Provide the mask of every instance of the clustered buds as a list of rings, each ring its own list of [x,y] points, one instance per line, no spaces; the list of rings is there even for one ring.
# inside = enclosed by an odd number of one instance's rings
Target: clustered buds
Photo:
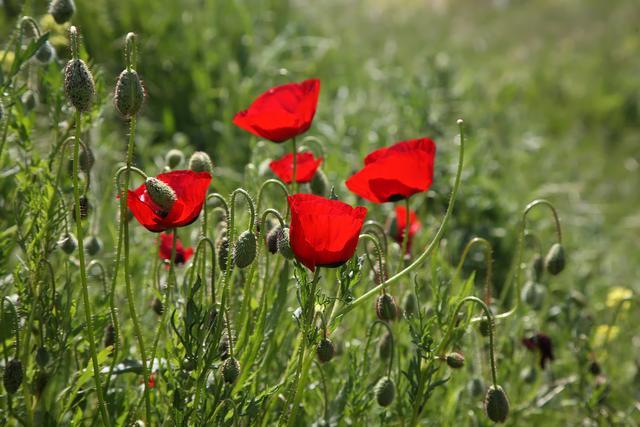
[[[85,62],[81,59],[72,59],[66,65],[64,71],[64,91],[70,103],[80,112],[88,112],[92,105],[95,95],[95,86],[93,78]]]
[[[18,359],[11,359],[7,364],[4,371],[3,378],[3,384],[8,394],[15,394],[19,388],[23,380],[23,370],[21,361]]]
[[[71,18],[75,12],[76,7],[75,6],[74,0],[52,0],[49,6],[48,12],[52,15],[54,19],[57,24],[63,24],[71,19]]]
[[[564,249],[562,245],[556,242],[550,249],[545,259],[545,265],[548,272],[553,275],[556,275],[563,271],[565,264],[565,258]]]
[[[374,391],[377,402],[380,406],[385,407],[389,406],[393,401],[395,397],[395,384],[393,380],[388,376],[384,376],[377,382],[374,388]]]
[[[136,115],[139,111],[143,103],[145,96],[145,91],[142,83],[136,71],[132,69],[125,69],[120,74],[115,87],[114,104],[116,109],[123,117],[128,118]]]
[[[239,268],[244,268],[250,265],[253,261],[255,259],[257,246],[257,240],[255,234],[248,230],[239,235],[233,253],[233,260],[235,265]]]
[[[316,352],[317,358],[319,362],[324,363],[328,362],[334,358],[335,352],[335,348],[331,340],[327,338],[321,339],[316,348]]]
[[[207,172],[211,174],[213,173],[213,164],[209,155],[202,151],[197,151],[192,154],[189,161],[189,169],[195,172]]]
[[[505,392],[504,391],[501,386],[495,386],[491,385],[487,391],[484,404],[487,417],[492,421],[499,423],[503,422],[507,419],[509,412],[509,402]]]
[[[230,357],[223,362],[221,366],[221,373],[225,382],[229,384],[233,384],[237,379],[240,374],[240,364],[238,360],[233,357]]]
[[[148,177],[145,182],[146,189],[150,197],[155,204],[162,208],[164,212],[168,213],[171,209],[177,200],[176,194],[170,186],[154,177]]]
[[[398,308],[394,298],[391,295],[384,293],[377,298],[376,303],[376,314],[379,319],[385,321],[392,321],[397,318]]]

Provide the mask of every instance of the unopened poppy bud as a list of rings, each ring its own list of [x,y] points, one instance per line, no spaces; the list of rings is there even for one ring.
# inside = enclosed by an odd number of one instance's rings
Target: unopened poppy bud
[[[478,329],[480,333],[483,337],[486,337],[490,335],[491,328],[491,324],[489,320],[486,318],[484,318],[479,322]]]
[[[317,358],[319,362],[324,363],[328,362],[334,358],[335,352],[335,348],[331,340],[327,338],[321,339],[316,348],[316,352]]]
[[[255,234],[248,230],[240,234],[234,248],[233,257],[235,265],[239,268],[244,268],[250,265],[254,260],[256,256],[257,242]]]
[[[47,39],[40,47],[36,52],[35,57],[38,62],[42,64],[47,64],[51,62],[55,56],[55,49],[51,43]]]
[[[196,361],[191,357],[185,357],[182,361],[181,365],[182,369],[183,369],[189,372],[193,371],[196,367]]]
[[[104,332],[103,344],[105,348],[106,347],[114,346],[116,337],[115,334],[115,330],[114,325],[110,323],[105,327]]]
[[[539,310],[543,305],[546,292],[544,286],[534,282],[528,280],[523,286],[521,293],[521,300],[535,310]]]
[[[465,358],[464,357],[461,353],[457,352],[453,352],[446,355],[446,362],[449,367],[453,369],[459,369],[463,367],[464,365]]]
[[[527,384],[531,384],[535,382],[537,378],[537,373],[536,369],[530,366],[527,366],[522,370],[520,374],[520,378]]]
[[[325,173],[321,169],[317,169],[310,183],[310,188],[312,193],[321,196],[325,197],[328,191],[329,187],[329,182],[327,177]]]
[[[481,378],[477,377],[475,377],[470,380],[467,384],[467,390],[472,397],[479,397],[483,394],[484,390],[484,384]]]
[[[94,235],[86,237],[84,241],[84,246],[87,252],[91,256],[95,256],[101,251],[103,244],[100,238]]]
[[[136,71],[132,69],[125,69],[120,74],[116,84],[114,98],[114,104],[117,111],[125,118],[130,118],[138,113],[143,103],[145,96],[145,91],[142,83]]]
[[[165,159],[166,163],[170,169],[174,169],[184,162],[185,157],[182,151],[177,149],[172,149],[167,152]]]
[[[553,275],[556,275],[563,271],[565,264],[565,258],[564,249],[562,245],[556,242],[550,249],[545,259],[545,265],[548,272]]]
[[[56,23],[60,25],[70,20],[74,13],[76,8],[75,5],[74,0],[52,0],[49,6],[48,12],[52,15]]]
[[[154,177],[148,177],[145,182],[146,189],[152,201],[167,213],[169,212],[177,200],[176,194],[170,186]]]
[[[395,320],[398,312],[397,305],[394,298],[390,295],[385,293],[385,294],[379,296],[376,301],[376,314],[379,319],[385,321],[391,321]]]
[[[589,371],[593,376],[597,376],[601,374],[601,367],[599,363],[596,361],[594,360],[590,362],[589,367]]]
[[[80,112],[88,112],[92,105],[95,95],[95,85],[92,75],[84,61],[80,59],[72,59],[66,65],[64,71],[64,90],[67,98],[72,105]]]
[[[218,240],[217,248],[217,252],[218,264],[223,271],[226,270],[229,251],[229,243],[227,238],[224,237]]]
[[[92,151],[90,147],[87,146],[86,149],[81,145],[81,150],[79,154],[79,159],[78,166],[79,170],[85,174],[88,174],[91,170],[95,162],[95,158]],[[73,158],[70,158],[68,164],[68,171],[69,175],[73,175]]]
[[[23,373],[22,364],[19,359],[11,359],[7,364],[4,371],[3,378],[3,383],[6,390],[8,394],[15,394],[19,388],[23,380]]]
[[[495,386],[491,385],[486,393],[484,405],[487,416],[491,421],[498,423],[504,422],[507,418],[509,413],[509,402],[507,397],[501,386]]]
[[[163,314],[164,310],[164,306],[162,300],[157,297],[156,297],[151,301],[151,306],[154,312],[159,316]]]
[[[226,360],[229,356],[230,340],[227,331],[225,331],[221,338],[221,339],[218,345],[218,351],[222,360]],[[232,333],[231,341],[234,342],[233,334],[233,330]]]
[[[87,218],[91,207],[88,199],[85,195],[81,195],[78,201],[80,220],[83,220]],[[76,216],[76,206],[74,202],[72,214],[72,218],[77,221],[78,219]]]
[[[196,172],[207,172],[212,175],[213,171],[213,164],[209,155],[202,151],[197,151],[192,154],[189,161],[189,169]]]
[[[377,402],[380,406],[385,407],[389,406],[393,401],[395,397],[395,383],[390,377],[384,376],[377,382],[374,388],[374,391]]]
[[[541,256],[536,254],[532,260],[530,269],[531,275],[531,279],[536,282],[538,282],[541,280],[545,267],[544,260]]]
[[[290,260],[294,258],[294,254],[292,249],[290,245],[290,228],[284,228],[281,233],[277,243],[278,251],[283,257]]]
[[[39,371],[35,376],[33,383],[33,391],[37,398],[39,398],[46,387],[49,381],[49,375],[44,371]]]
[[[230,357],[223,362],[221,367],[221,371],[223,378],[226,383],[231,384],[235,382],[240,374],[240,363],[234,357]]]
[[[282,231],[282,226],[276,226],[271,229],[267,234],[266,239],[267,248],[270,254],[275,254],[278,252],[278,240],[280,239]]]
[[[406,316],[414,315],[418,309],[418,301],[416,295],[412,292],[408,292],[405,296],[403,300],[403,309]]]
[[[384,360],[388,359],[391,355],[392,349],[392,337],[390,333],[386,332],[382,337],[379,342],[378,347],[378,354],[380,358]]]
[[[41,367],[45,367],[47,364],[49,360],[49,353],[45,346],[41,346],[37,348],[36,353],[35,359],[37,364]]]
[[[384,260],[383,263],[376,262],[373,267],[374,279],[375,285],[379,285],[386,281],[388,277],[385,262],[384,264]]]
[[[73,234],[69,233],[65,233],[62,237],[58,242],[58,246],[67,254],[69,255],[75,251],[77,247],[77,240]]]
[[[37,105],[38,103],[37,97],[34,91],[30,90],[26,90],[23,94],[21,98],[21,102],[24,107],[24,109],[28,112],[32,111]]]

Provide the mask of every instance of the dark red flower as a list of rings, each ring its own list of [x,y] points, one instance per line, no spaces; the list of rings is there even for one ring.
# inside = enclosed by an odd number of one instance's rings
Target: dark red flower
[[[176,200],[169,212],[165,212],[155,203],[151,199],[144,183],[132,191],[128,191],[127,205],[139,223],[152,232],[159,232],[169,229],[186,226],[194,222],[197,218],[203,206],[211,179],[211,175],[206,172],[194,172],[190,170],[178,170],[158,175],[156,178],[169,186],[175,192]]]
[[[320,157],[316,159],[311,152],[305,152],[301,153],[297,153],[296,176],[296,183],[306,183],[311,181],[316,171],[322,162],[324,160]],[[292,182],[293,168],[293,154],[289,153],[278,159],[270,162],[269,167],[283,182],[288,184]]]
[[[553,348],[552,341],[550,337],[542,333],[538,333],[530,337],[526,337],[522,339],[522,343],[528,350],[533,351],[538,350],[540,353],[540,365],[542,369],[544,369],[547,361],[553,361],[554,359]]]
[[[376,150],[367,155],[364,160],[365,166],[346,181],[346,186],[354,193],[366,199],[375,203],[393,202],[405,199],[416,193],[425,191],[431,186],[433,179],[434,160],[436,149],[434,141],[427,138],[422,138],[395,143],[394,145]]]
[[[163,232],[160,236],[160,240],[159,255],[161,259],[166,260],[170,260],[171,258],[172,247],[173,237],[173,233],[168,234]],[[175,265],[181,265],[187,262],[193,254],[193,248],[191,247],[184,248],[184,247],[179,237],[176,242]]]
[[[299,83],[290,83],[272,88],[262,94],[252,103],[248,109],[237,113],[232,122],[239,127],[260,137],[276,142],[281,142],[292,138],[307,131],[315,115],[321,82],[317,79],[310,79]]]
[[[403,245],[404,235],[406,227],[406,208],[403,206],[396,206],[395,209],[394,215],[391,219],[388,228],[392,237],[398,244]],[[410,209],[409,220],[409,236],[407,244],[407,252],[409,252],[413,239],[417,232],[421,229],[422,225],[414,211]]]
[[[323,197],[310,194],[296,194],[287,198],[291,211],[290,242],[291,247],[297,260],[314,272],[316,267],[337,267],[343,264],[351,258],[355,252],[358,242],[359,236],[367,211],[365,207],[354,207],[337,200],[331,200]]]

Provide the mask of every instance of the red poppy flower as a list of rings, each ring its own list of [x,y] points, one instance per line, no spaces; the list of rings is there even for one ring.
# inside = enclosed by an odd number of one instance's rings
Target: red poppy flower
[[[340,201],[327,199],[323,197],[310,194],[296,194],[287,198],[291,210],[290,243],[295,258],[314,272],[316,266],[325,267],[337,267],[343,264],[351,258],[355,252],[358,242],[359,236],[367,211],[365,207],[353,207]]]
[[[404,238],[404,233],[406,229],[406,208],[403,206],[397,206],[395,209],[395,215],[390,220],[388,227],[389,233],[396,242],[402,246]],[[415,211],[410,210],[409,219],[409,235],[407,245],[407,252],[409,252],[413,239],[417,232],[421,229],[422,225],[417,216]]]
[[[261,95],[252,103],[248,109],[237,113],[232,122],[239,127],[260,137],[276,142],[281,142],[292,138],[307,131],[315,115],[321,82],[317,79],[311,79],[298,83],[292,83],[279,86],[270,89]]]
[[[540,354],[540,367],[544,369],[547,361],[552,362],[554,358],[552,341],[550,337],[542,333],[538,333],[530,337],[526,337],[522,339],[522,343],[528,350],[533,351],[538,350]]]
[[[301,153],[297,153],[296,176],[296,183],[306,183],[311,181],[316,171],[322,162],[324,160],[320,157],[316,159],[311,152],[305,152]],[[293,154],[289,153],[278,159],[270,162],[269,167],[283,182],[288,184],[292,182],[293,168]]]
[[[170,260],[171,258],[172,247],[173,237],[173,233],[168,234],[163,232],[160,236],[160,240],[159,255],[161,259],[166,260]],[[175,265],[181,265],[187,262],[193,254],[193,248],[191,247],[184,248],[184,247],[179,237],[176,242]]]
[[[354,193],[366,199],[375,203],[393,202],[405,199],[416,193],[425,191],[431,186],[433,179],[433,166],[436,149],[434,141],[427,138],[399,142],[389,147],[376,150],[366,156],[364,160],[365,166],[346,181],[346,186]]]
[[[155,203],[151,199],[144,183],[133,191],[128,191],[127,205],[139,223],[152,232],[159,232],[169,229],[186,226],[194,222],[197,218],[202,208],[211,179],[211,175],[206,172],[194,172],[190,170],[178,170],[158,175],[156,178],[169,186],[175,192],[176,200],[169,212],[165,212]]]

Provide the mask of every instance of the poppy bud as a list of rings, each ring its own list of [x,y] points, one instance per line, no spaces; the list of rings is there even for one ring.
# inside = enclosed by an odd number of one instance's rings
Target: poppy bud
[[[50,63],[53,59],[55,55],[55,49],[51,43],[47,39],[40,47],[36,52],[35,57],[37,61],[44,65]]]
[[[177,149],[172,149],[167,152],[165,159],[166,163],[170,169],[174,169],[185,161],[185,157],[182,151]]]
[[[290,231],[289,227],[283,229],[277,244],[278,252],[285,258],[290,260],[294,258],[294,254],[292,249],[290,245],[290,239],[289,237]]]
[[[545,293],[545,289],[543,285],[529,281],[524,284],[521,293],[521,300],[535,310],[539,310],[544,302]]]
[[[156,297],[152,300],[151,306],[153,310],[158,316],[162,315],[164,311],[164,308],[163,301]]]
[[[21,97],[21,102],[24,107],[24,109],[28,112],[32,111],[37,105],[38,103],[37,97],[34,91],[30,90],[26,90]]]
[[[589,371],[593,376],[597,376],[601,374],[601,367],[599,363],[596,361],[594,360],[590,362],[589,367]]]
[[[229,250],[229,243],[227,238],[224,237],[218,240],[217,249],[218,266],[223,270],[226,270]]]
[[[378,403],[380,406],[385,407],[389,406],[393,402],[395,395],[395,384],[391,378],[384,376],[377,383],[374,388],[374,392]]]
[[[537,378],[537,372],[535,368],[528,366],[522,370],[520,374],[520,378],[527,384],[531,384],[535,382]]]
[[[464,361],[465,361],[464,357],[461,353],[457,352],[453,352],[446,355],[446,362],[449,367],[453,369],[459,369],[463,367],[464,365]]]
[[[396,319],[398,311],[396,302],[392,296],[385,293],[385,294],[379,296],[376,301],[376,314],[379,319],[385,321],[392,321]]]
[[[35,359],[37,364],[41,367],[45,367],[49,360],[49,353],[47,349],[43,346],[37,347]]]
[[[383,260],[382,266],[379,262],[374,263],[373,269],[374,275],[374,281],[376,285],[379,285],[386,281],[388,277],[386,267],[386,265]]]
[[[88,199],[85,195],[81,195],[79,198],[79,202],[80,220],[84,220],[88,217],[90,208],[90,204]],[[72,218],[77,221],[76,213],[75,204],[74,204],[72,212]]]
[[[207,172],[211,175],[213,172],[213,164],[209,155],[205,152],[201,151],[197,151],[192,154],[189,161],[189,169],[196,172]]]
[[[329,362],[333,358],[335,353],[335,349],[333,343],[327,338],[322,338],[316,348],[316,352],[317,358],[319,362],[324,363]]]
[[[509,401],[502,387],[491,385],[487,391],[484,404],[486,413],[488,418],[497,423],[505,422],[509,412]]]
[[[34,393],[38,399],[41,395],[49,381],[49,375],[43,371],[39,371],[35,376],[33,384]]]
[[[489,320],[485,318],[484,318],[479,322],[478,329],[480,333],[483,337],[486,337],[490,335],[491,328],[491,324]]]
[[[544,259],[539,255],[535,255],[535,256],[531,262],[530,273],[531,271],[531,278],[534,282],[538,282],[541,280],[545,267],[544,263]]]
[[[282,231],[282,226],[277,226],[272,228],[269,232],[266,237],[266,241],[268,252],[275,255],[278,251],[278,241],[281,237]]]
[[[230,341],[228,333],[225,331],[221,338],[221,339],[218,345],[218,350],[220,357],[222,360],[226,360],[229,356],[229,351]],[[233,331],[232,332],[231,341],[234,342]]]
[[[75,251],[77,247],[77,240],[73,234],[69,233],[65,233],[61,239],[57,242],[59,247],[67,254],[69,255]]]
[[[170,186],[154,177],[148,177],[145,182],[146,189],[152,201],[166,212],[169,212],[177,200],[176,194]]]
[[[5,367],[3,378],[3,383],[6,390],[8,394],[15,394],[20,386],[23,380],[23,373],[22,364],[20,360],[13,358]]]
[[[232,357],[227,359],[223,362],[221,367],[221,371],[223,378],[226,383],[230,384],[234,383],[240,374],[240,364],[236,358]]]
[[[125,69],[120,74],[116,84],[114,98],[114,104],[117,111],[126,118],[130,118],[138,113],[141,107],[145,97],[145,92],[141,81],[136,71],[132,69]]]
[[[565,264],[565,258],[564,249],[562,245],[556,242],[550,249],[545,259],[545,265],[548,272],[553,275],[556,275],[563,271]]]
[[[244,268],[250,265],[254,260],[256,256],[256,252],[257,240],[255,234],[248,230],[240,234],[234,248],[233,257],[233,261],[238,268]]]
[[[378,347],[378,354],[380,358],[384,360],[388,359],[391,355],[392,349],[392,337],[390,333],[386,332],[382,337],[379,342]]]
[[[484,391],[484,384],[481,378],[477,377],[475,377],[470,380],[467,384],[467,390],[472,397],[477,397],[481,396]]]
[[[64,91],[70,103],[80,112],[86,112],[90,110],[95,96],[95,86],[93,78],[85,62],[80,59],[72,59],[66,65],[64,71]]]
[[[81,145],[81,150],[79,154],[79,161],[78,166],[79,170],[85,174],[88,174],[91,170],[95,162],[95,158],[91,149],[87,145],[86,149]],[[70,158],[68,164],[68,171],[69,175],[73,175],[73,158]]]
[[[110,323],[105,327],[104,332],[103,344],[105,348],[106,347],[114,346],[115,342],[115,330],[114,325]]]
[[[95,256],[101,251],[103,244],[100,238],[94,235],[86,237],[84,241],[84,246],[90,256]]]
[[[60,25],[70,20],[74,13],[76,8],[73,0],[52,0],[49,6],[48,12],[52,15],[56,23]]]
[[[310,189],[313,194],[325,197],[329,187],[329,182],[327,177],[325,173],[321,169],[317,169],[310,183]]]
[[[418,309],[418,301],[416,295],[412,292],[408,292],[405,296],[403,302],[403,309],[406,316],[414,315]]]
[[[193,371],[196,367],[196,361],[191,357],[185,357],[182,361],[181,365],[182,369],[183,369],[189,372]]]

